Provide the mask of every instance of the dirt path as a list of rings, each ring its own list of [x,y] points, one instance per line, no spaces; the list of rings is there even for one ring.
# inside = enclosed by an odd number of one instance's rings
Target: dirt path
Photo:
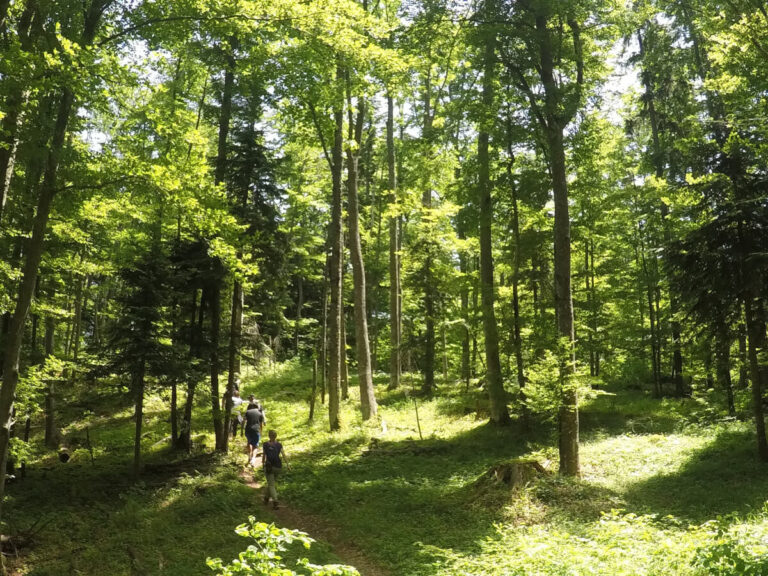
[[[342,562],[356,567],[362,576],[390,576],[390,572],[372,562],[358,547],[344,539],[340,534],[338,528],[330,524],[320,517],[301,511],[281,502],[278,510],[269,509],[279,523],[285,527],[302,530],[315,539],[322,540],[330,544],[334,553],[340,558]],[[263,493],[263,485],[255,480],[253,470],[247,467],[240,472],[240,476],[243,482],[258,492],[258,501],[260,504]]]

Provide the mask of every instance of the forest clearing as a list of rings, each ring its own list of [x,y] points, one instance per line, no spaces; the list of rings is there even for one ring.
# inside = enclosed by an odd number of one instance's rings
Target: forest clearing
[[[751,0],[0,0],[0,504],[0,573],[16,575],[416,576],[421,575],[768,575],[768,436],[765,429],[768,377],[768,6]]]
[[[204,563],[209,556],[229,561],[248,544],[232,530],[252,515],[263,522],[286,520],[320,540],[309,549],[315,562],[366,562],[357,566],[363,575],[544,574],[763,574],[766,566],[764,547],[768,529],[765,496],[768,485],[764,465],[754,459],[750,430],[743,423],[715,418],[700,401],[655,400],[635,389],[601,393],[586,401],[583,410],[583,473],[578,481],[556,475],[553,431],[537,435],[490,426],[467,410],[479,395],[452,394],[418,403],[423,440],[419,438],[413,401],[400,391],[382,394],[380,408],[387,430],[363,423],[356,411],[354,393],[342,410],[349,426],[328,438],[326,416],[309,423],[306,397],[312,379],[307,367],[293,363],[255,380],[246,379],[245,389],[269,400],[269,424],[279,429],[292,465],[279,485],[286,509],[272,512],[247,480],[263,483],[263,472],[246,468],[241,436],[229,456],[214,457],[212,434],[198,439],[200,452],[169,462],[167,400],[154,399],[147,410],[146,469],[139,483],[127,475],[132,451],[130,409],[74,420],[67,433],[82,437],[85,424],[90,427],[94,462],[85,446],[77,449],[66,465],[49,453],[28,468],[27,477],[10,487],[9,524],[23,527],[40,518],[40,530],[19,553],[20,575],[101,574],[203,575],[212,573]],[[501,462],[535,459],[548,471],[516,487],[487,478],[485,472]],[[289,567],[301,551],[294,548],[287,555]],[[337,545],[329,545],[319,534],[327,534]]]

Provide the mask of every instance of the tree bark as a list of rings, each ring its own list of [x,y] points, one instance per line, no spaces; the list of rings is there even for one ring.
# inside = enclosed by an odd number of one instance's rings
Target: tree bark
[[[297,291],[296,314],[294,338],[294,346],[297,357],[299,353],[300,331],[300,326],[302,318],[302,310],[304,305],[303,282],[303,275],[297,275]]]
[[[558,331],[567,346],[566,355],[562,362],[561,369],[562,400],[559,412],[559,438],[560,472],[565,475],[576,476],[580,474],[579,447],[578,393],[572,381],[574,369],[574,328],[571,289],[571,262],[570,227],[567,180],[563,134],[565,123],[561,111],[561,93],[555,81],[552,42],[546,15],[536,14],[535,21],[541,66],[539,72],[545,95],[545,133],[549,155],[554,201],[554,269],[555,303]]]
[[[8,456],[8,446],[13,420],[12,416],[14,399],[19,377],[19,360],[26,321],[29,311],[43,250],[43,244],[52,203],[56,192],[59,161],[66,137],[69,118],[73,108],[74,94],[69,88],[63,88],[59,105],[56,123],[46,163],[44,179],[40,190],[32,233],[26,252],[22,277],[15,309],[11,320],[6,342],[3,366],[3,381],[0,390],[0,471],[5,470]],[[0,519],[2,516],[2,503],[5,487],[5,478],[3,473],[0,477]]]
[[[220,364],[219,359],[219,340],[221,309],[221,296],[219,288],[215,280],[209,288],[210,292],[210,348],[209,352],[210,362],[210,378],[211,400],[212,417],[215,436],[215,447],[217,451],[226,451],[228,434],[224,426],[220,402],[219,377]],[[227,403],[231,404],[231,395]]]
[[[55,380],[51,378],[47,382],[45,401],[45,431],[44,442],[47,447],[54,450],[58,446],[57,437],[58,433],[56,425],[55,414]],[[45,318],[45,334],[44,338],[45,356],[46,359],[52,356],[54,352],[55,324],[55,320],[54,316],[50,315]]]
[[[390,321],[390,382],[388,386],[389,391],[396,389],[400,386],[401,370],[400,348],[401,344],[401,306],[399,290],[400,282],[399,225],[400,218],[398,214],[389,216],[389,278],[390,282],[389,293]],[[391,206],[397,206],[397,183],[395,165],[394,124],[394,102],[392,96],[388,94],[387,99],[387,116],[386,131],[389,201]]]
[[[512,170],[515,159],[513,150],[511,118],[507,115],[507,152],[508,156],[507,173],[511,193],[512,207],[512,220],[511,225],[514,244],[512,280],[513,296],[513,344],[516,367],[516,373],[520,396],[520,403],[524,421],[528,422],[528,413],[525,392],[525,378],[521,332],[521,325],[519,299],[520,255],[521,248],[520,233],[520,224],[518,204],[518,190]]]
[[[182,425],[178,435],[177,447],[190,452],[192,447],[191,442],[191,425],[194,403],[194,397],[196,386],[196,376],[193,371],[187,382],[187,387]],[[192,298],[190,324],[189,358],[191,361],[199,356],[199,348],[202,337],[202,327],[204,318],[205,298],[204,300],[205,293],[201,293],[201,299],[199,309],[199,319],[198,321],[197,288],[194,288]]]
[[[221,291],[217,284],[210,286],[211,326],[210,372],[212,416],[216,440],[215,445],[217,451],[227,452],[229,435],[227,426],[232,405],[232,389],[235,383],[231,375],[228,381],[225,408],[223,418],[219,401],[219,337],[221,310]],[[224,182],[228,165],[227,150],[227,142],[229,135],[235,72],[234,45],[234,40],[230,40],[224,49],[226,62],[224,73],[224,83],[219,117],[218,132],[217,153],[214,176],[216,186]]]
[[[322,323],[320,343],[320,370],[321,404],[325,404],[327,376],[328,372],[328,363],[327,359],[328,347],[328,296],[329,286],[328,273],[329,261],[327,257],[325,271],[323,279],[322,306]]]
[[[134,478],[139,477],[141,470],[141,444],[143,421],[143,414],[145,375],[146,361],[142,358],[137,367],[134,376],[135,410],[135,426],[134,449],[133,474]]]
[[[331,217],[328,234],[331,253],[330,262],[330,287],[331,295],[329,321],[329,354],[330,360],[328,390],[329,422],[330,431],[341,429],[340,409],[340,391],[342,364],[342,325],[343,303],[342,268],[343,235],[342,230],[342,178],[343,156],[343,80],[344,72],[341,64],[337,64],[336,76],[337,92],[335,107],[333,113],[335,126],[331,160],[332,182]]]
[[[766,434],[763,407],[764,371],[760,365],[758,356],[765,349],[766,341],[766,327],[765,316],[761,301],[754,301],[749,296],[745,303],[745,313],[748,336],[748,353],[752,385],[752,396],[753,412],[755,420],[758,454],[761,460],[768,461],[768,442],[766,438]]]
[[[425,319],[424,355],[422,392],[427,395],[431,395],[434,391],[435,337],[434,283],[435,281],[432,268],[432,257],[433,243],[431,238],[427,237],[423,240],[424,258],[422,273],[422,280],[424,289],[423,300]],[[426,157],[431,157],[433,120],[432,101],[431,69],[428,69],[424,78],[422,139]],[[432,208],[432,186],[429,173],[425,171],[423,175],[422,190],[422,204],[424,216],[428,215]],[[429,219],[424,217],[423,222]]]
[[[728,411],[730,416],[735,416],[734,396],[730,371],[730,361],[731,357],[730,353],[731,339],[728,327],[725,321],[719,321],[717,327],[717,332],[715,342],[716,371],[718,384],[726,394],[727,405]]]
[[[377,405],[373,385],[367,315],[365,270],[359,228],[358,185],[358,171],[359,151],[362,145],[362,131],[365,114],[365,104],[362,98],[358,98],[358,110],[353,122],[350,91],[348,94],[348,109],[350,140],[355,139],[357,152],[347,147],[347,202],[350,255],[352,261],[354,297],[355,332],[362,419],[366,421],[377,416]]]
[[[480,271],[481,305],[485,342],[486,370],[486,384],[490,403],[489,408],[491,421],[496,424],[503,425],[510,423],[510,418],[507,406],[507,395],[504,389],[501,370],[498,335],[498,328],[494,309],[495,299],[494,270],[492,247],[492,234],[493,208],[489,150],[490,132],[493,124],[494,84],[496,56],[496,33],[493,27],[487,26],[484,32],[483,75],[482,102],[484,111],[478,131],[478,169],[479,185],[478,190],[480,233]],[[485,0],[484,7],[486,21],[491,22],[496,16],[496,6],[494,0]]]
[[[242,285],[238,279],[235,279],[233,285],[228,356],[228,376],[227,385],[225,393],[224,435],[226,439],[223,442],[225,451],[228,451],[229,433],[231,426],[231,416],[233,408],[233,403],[232,399],[234,394],[236,380],[239,376],[240,369],[239,360],[242,329],[243,307],[243,292]]]

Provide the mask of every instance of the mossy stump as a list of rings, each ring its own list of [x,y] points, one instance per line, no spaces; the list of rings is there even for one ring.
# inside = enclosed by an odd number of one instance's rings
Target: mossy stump
[[[497,484],[504,484],[512,488],[519,488],[538,478],[550,474],[545,467],[537,461],[532,459],[516,459],[509,461],[500,463],[493,466],[478,480],[481,482],[491,482]]]

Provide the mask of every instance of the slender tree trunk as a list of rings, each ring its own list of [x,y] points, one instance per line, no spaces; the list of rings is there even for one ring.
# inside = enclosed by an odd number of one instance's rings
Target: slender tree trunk
[[[349,400],[349,391],[348,387],[349,379],[349,365],[347,355],[347,311],[343,301],[343,290],[342,293],[341,316],[341,400]],[[344,283],[343,279],[345,267],[342,262],[342,288]]]
[[[567,358],[563,359],[561,369],[562,401],[559,413],[559,437],[560,473],[576,477],[580,473],[579,452],[579,433],[578,396],[576,388],[571,381],[574,369],[574,327],[571,288],[571,263],[570,226],[567,179],[563,135],[563,125],[560,111],[561,97],[554,78],[554,62],[551,36],[545,14],[537,14],[535,20],[538,37],[541,66],[540,74],[545,94],[545,129],[550,161],[554,200],[554,247],[555,307],[559,335],[567,344]]]
[[[182,419],[182,424],[178,438],[177,447],[184,450],[191,452],[191,426],[196,384],[196,374],[193,372],[188,378],[183,418]],[[205,301],[202,293],[199,309],[199,322],[197,319],[198,314],[197,297],[198,288],[194,288],[192,295],[190,324],[189,325],[189,359],[192,361],[199,356],[199,344],[202,338],[202,325],[204,317],[204,309]]]
[[[19,360],[24,332],[24,328],[29,311],[43,250],[43,244],[52,203],[56,191],[59,160],[64,145],[70,115],[73,109],[74,93],[68,88],[63,88],[57,118],[46,164],[44,179],[39,193],[32,233],[26,252],[21,282],[14,312],[10,324],[6,342],[3,366],[3,381],[0,390],[0,471],[5,470],[8,456],[8,446],[13,420],[12,416],[14,399],[19,376]],[[2,518],[2,503],[5,487],[5,476],[0,474],[0,518]]]
[[[0,222],[2,221],[3,213],[8,197],[14,172],[16,154],[18,143],[17,135],[21,125],[22,115],[21,111],[25,97],[19,87],[19,92],[8,96],[6,100],[6,113],[0,124],[0,176]]]
[[[645,291],[647,300],[650,328],[651,363],[653,383],[653,396],[659,399],[662,395],[660,375],[660,368],[658,364],[657,343],[657,331],[658,331],[655,311],[653,303],[653,284],[647,262],[644,243],[642,239],[642,232],[640,232],[640,246],[639,255],[643,272],[645,279]]]
[[[227,451],[229,434],[226,426],[228,422],[232,404],[232,392],[229,385],[231,381],[234,388],[234,379],[228,381],[225,409],[223,418],[219,398],[219,338],[221,310],[221,290],[214,279],[214,285],[210,286],[211,326],[210,372],[212,416],[216,440],[215,445],[217,451]],[[224,72],[224,83],[219,116],[217,154],[214,174],[215,184],[219,185],[224,182],[228,165],[227,154],[227,144],[231,119],[232,99],[235,77],[234,40],[230,40],[225,48],[226,54],[226,64]]]
[[[235,279],[233,284],[228,357],[228,376],[227,385],[225,393],[224,435],[225,439],[223,442],[225,451],[228,451],[229,433],[231,426],[231,416],[233,408],[233,403],[232,399],[234,394],[236,380],[239,376],[240,368],[238,358],[239,360],[242,329],[243,307],[243,292],[242,285],[238,279]]]
[[[210,378],[211,400],[212,417],[215,436],[215,446],[217,451],[226,451],[228,434],[224,426],[220,402],[219,377],[220,364],[219,359],[219,340],[221,309],[221,296],[219,287],[215,280],[213,284],[209,287],[210,293]],[[231,395],[228,402],[231,403]]]
[[[513,149],[511,120],[508,114],[507,119],[507,153],[509,158],[507,166],[507,174],[510,187],[512,203],[512,220],[511,225],[514,244],[512,280],[513,295],[513,344],[515,359],[517,380],[520,393],[520,403],[524,420],[528,420],[528,413],[525,392],[525,378],[521,332],[521,325],[519,299],[520,253],[521,249],[519,211],[518,206],[518,189],[512,170],[515,159]]]
[[[340,391],[342,364],[342,325],[343,303],[342,268],[343,235],[342,230],[342,178],[343,156],[343,80],[344,72],[341,65],[337,64],[336,78],[337,92],[335,107],[333,112],[335,127],[331,162],[332,182],[331,218],[329,227],[330,263],[330,289],[331,293],[329,325],[330,336],[329,341],[329,354],[330,360],[328,390],[329,422],[331,432],[341,428],[339,395]]]
[[[315,406],[317,391],[317,383],[318,363],[316,357],[313,361],[312,384],[310,399],[310,406],[309,419],[311,422],[314,418]]]
[[[467,282],[468,268],[468,259],[465,251],[459,252],[459,260],[460,272],[462,276],[462,283],[460,295],[461,306],[462,330],[461,377],[468,391],[471,376],[470,361],[470,336],[469,287]],[[460,239],[465,239],[465,235],[463,231],[463,225],[460,224],[458,234]]]
[[[329,290],[328,269],[329,263],[327,258],[326,263],[326,267],[323,280],[322,307],[322,323],[320,347],[320,359],[321,369],[320,373],[321,385],[321,404],[325,404],[327,376],[328,370],[327,351],[328,353],[328,304]]]
[[[590,341],[595,343],[593,344],[594,360],[594,377],[600,377],[600,357],[601,351],[600,342],[597,336],[598,332],[599,315],[598,314],[599,308],[598,295],[595,288],[595,246],[593,238],[590,242],[590,270],[591,318],[592,324],[591,337]]]
[[[422,390],[426,395],[431,395],[434,391],[435,337],[435,329],[434,286],[435,280],[432,268],[433,239],[426,237],[423,242],[424,258],[422,273],[422,280],[424,288],[423,299],[425,314],[425,329],[423,374],[424,378]],[[432,99],[431,71],[428,70],[425,77],[423,100],[424,105],[422,136],[423,144],[426,150],[425,155],[431,157],[433,116],[431,105]],[[432,210],[432,185],[429,173],[425,171],[423,175],[422,190],[422,204],[425,217]]]
[[[756,430],[758,453],[761,460],[768,461],[768,442],[766,438],[765,423],[763,409],[764,372],[761,367],[758,357],[765,350],[766,342],[766,327],[765,316],[761,301],[753,301],[749,296],[745,303],[745,313],[748,335],[748,353],[752,385],[752,399]]]
[[[55,449],[58,443],[56,438],[58,434],[55,417],[55,380],[52,378],[47,381],[45,401],[45,430],[44,443],[48,448]],[[52,356],[54,352],[55,324],[55,319],[53,315],[48,315],[45,320],[45,334],[44,338],[45,356],[46,359]]]
[[[302,310],[304,305],[303,284],[303,277],[299,274],[297,277],[297,292],[296,315],[294,341],[294,346],[296,354],[299,355],[300,327],[302,316]]]
[[[365,270],[359,228],[358,185],[358,171],[359,153],[347,147],[347,202],[350,255],[352,261],[354,297],[355,331],[355,340],[357,352],[358,377],[361,399],[361,410],[363,421],[377,417],[377,405],[373,385],[368,328]],[[348,109],[350,140],[354,139],[358,152],[362,145],[362,132],[365,115],[365,103],[362,98],[358,98],[357,107],[357,115],[353,122],[350,88],[348,88]]]
[[[724,321],[719,321],[717,328],[717,333],[715,343],[716,368],[718,384],[726,394],[728,411],[730,416],[734,416],[735,412],[734,397],[730,372],[730,352],[731,340],[728,327]]]
[[[652,157],[656,178],[664,179],[664,170],[663,151],[661,147],[659,134],[660,130],[658,119],[655,108],[655,101],[653,88],[650,75],[646,70],[642,74],[645,91],[645,99],[651,127],[652,143]],[[673,342],[673,353],[672,376],[675,387],[675,392],[679,397],[685,394],[682,372],[683,360],[681,346],[681,329],[680,324],[676,319],[678,308],[677,298],[670,288],[670,305],[671,327]],[[671,232],[668,220],[668,214],[669,210],[667,204],[662,200],[660,206],[663,228],[664,240],[668,245],[671,240]],[[638,33],[638,42],[640,50],[640,57],[644,58],[644,47],[642,34]]]
[[[401,305],[399,291],[400,262],[399,247],[399,214],[390,216],[389,223],[389,274],[390,286],[389,290],[390,324],[390,381],[388,389],[393,390],[399,387],[401,376],[401,361],[400,357],[401,337]],[[392,96],[387,95],[387,118],[386,131],[389,198],[390,205],[397,205],[397,185],[395,165],[394,126],[394,104]]]
[[[749,384],[749,363],[747,357],[747,334],[746,327],[743,321],[740,321],[738,325],[739,364],[739,374],[738,387],[745,390]],[[741,315],[743,318],[743,311]]]
[[[141,459],[141,444],[143,420],[143,414],[145,378],[145,361],[142,357],[137,367],[134,376],[135,412],[135,427],[134,450],[133,475],[135,478],[139,477],[142,468]]]
[[[492,247],[492,229],[493,215],[492,184],[490,178],[489,142],[493,121],[496,33],[494,27],[486,27],[484,35],[483,78],[482,99],[484,115],[478,128],[478,165],[479,187],[478,191],[480,230],[480,270],[481,304],[485,342],[486,370],[486,384],[490,402],[489,409],[492,422],[503,425],[509,423],[510,419],[507,404],[507,394],[504,388],[501,370],[498,335],[498,328],[494,309],[495,299],[494,270]],[[496,16],[496,6],[494,0],[485,0],[485,17],[490,23]]]

